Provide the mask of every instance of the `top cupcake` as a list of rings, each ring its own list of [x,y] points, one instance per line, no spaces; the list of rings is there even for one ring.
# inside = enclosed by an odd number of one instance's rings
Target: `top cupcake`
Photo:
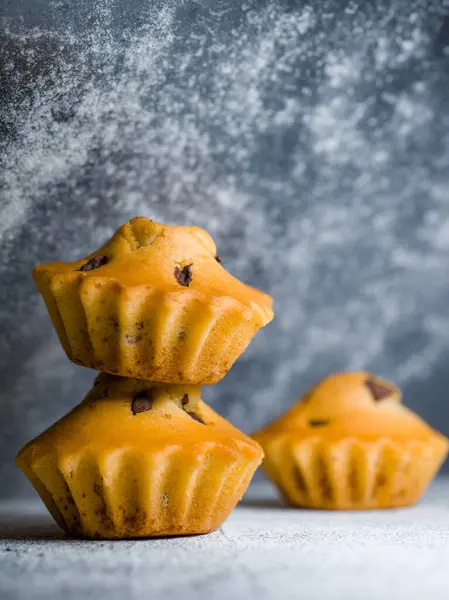
[[[71,360],[88,367],[124,376],[171,383],[211,384],[220,381],[247,346],[258,329],[270,322],[273,316],[271,296],[244,284],[232,276],[221,266],[214,241],[208,233],[198,227],[168,226],[138,216],[122,226],[105,245],[85,258],[70,263],[56,262],[35,267],[33,276],[46,304],[64,349]]]

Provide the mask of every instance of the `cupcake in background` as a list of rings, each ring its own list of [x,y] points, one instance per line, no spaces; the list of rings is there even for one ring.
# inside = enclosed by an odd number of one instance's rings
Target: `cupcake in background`
[[[285,499],[293,506],[320,509],[375,509],[408,506],[416,502],[421,496],[445,459],[448,451],[448,440],[425,423],[421,418],[401,404],[401,394],[398,386],[368,373],[338,373],[330,376],[311,389],[278,419],[253,435],[263,448],[265,455],[263,470],[278,488]]]

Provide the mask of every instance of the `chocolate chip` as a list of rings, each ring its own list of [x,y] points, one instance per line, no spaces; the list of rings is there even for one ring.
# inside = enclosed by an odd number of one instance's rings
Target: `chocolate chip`
[[[204,425],[205,425],[205,423],[202,419],[202,418],[197,415],[193,412],[190,411],[185,408],[188,404],[189,402],[189,398],[188,394],[184,394],[184,395],[181,401],[182,406],[187,414],[194,420]]]
[[[193,263],[185,266],[182,270],[177,266],[175,267],[174,274],[175,278],[179,284],[185,287],[189,287],[189,285],[192,281],[192,272],[191,268]]]
[[[202,418],[197,415],[196,414],[192,412],[186,411],[189,416],[194,420],[204,425],[205,425],[205,423],[202,419]]]
[[[198,422],[204,425],[205,423],[202,419],[202,418],[197,415],[193,412],[190,411],[185,408],[184,407],[185,412],[193,419]],[[183,397],[181,402],[183,407],[187,406],[189,402],[189,397],[186,393]]]
[[[392,386],[391,386],[386,383],[379,380],[375,380],[369,377],[364,383],[371,393],[373,398],[376,402],[380,400],[386,399],[392,395],[393,390]]]
[[[309,426],[314,427],[322,427],[327,425],[331,422],[329,420],[323,419],[310,419],[309,422]]]
[[[108,263],[110,259],[108,256],[96,256],[91,259],[78,270],[81,271],[88,271],[99,268],[100,267]]]
[[[131,405],[131,410],[134,415],[151,410],[153,405],[152,390],[144,391],[138,393],[133,399]]]
[[[222,261],[222,259],[220,255],[216,255],[215,258],[215,260],[219,263],[223,262]]]

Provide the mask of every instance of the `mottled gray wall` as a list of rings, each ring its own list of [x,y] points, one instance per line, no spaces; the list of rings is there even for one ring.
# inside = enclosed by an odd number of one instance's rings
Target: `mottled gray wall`
[[[248,432],[281,412],[307,385],[335,369],[371,369],[403,384],[406,402],[449,435],[449,30],[448,2],[372,1],[198,0],[79,0],[75,1],[3,0],[1,65],[0,294],[0,495],[29,494],[29,487],[11,463],[17,449],[82,398],[95,373],[70,364],[63,354],[29,274],[34,263],[58,259],[74,259],[96,248],[120,223],[137,214],[177,224],[194,223],[207,228],[215,237],[225,264],[236,276],[273,294],[277,315],[221,383],[203,393],[225,415]]]

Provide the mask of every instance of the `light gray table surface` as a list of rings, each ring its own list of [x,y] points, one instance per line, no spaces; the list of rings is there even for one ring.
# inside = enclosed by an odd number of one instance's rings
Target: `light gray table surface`
[[[371,512],[329,512],[297,510],[282,506],[269,486],[262,483],[252,486],[246,496],[221,529],[207,536],[133,541],[82,541],[66,538],[38,503],[0,503],[0,596],[2,600],[25,599],[67,600],[80,598],[102,600],[199,598],[219,600],[231,598],[266,599],[370,599],[383,600],[403,598],[445,600],[449,598],[449,478],[434,483],[419,505],[408,509]]]

